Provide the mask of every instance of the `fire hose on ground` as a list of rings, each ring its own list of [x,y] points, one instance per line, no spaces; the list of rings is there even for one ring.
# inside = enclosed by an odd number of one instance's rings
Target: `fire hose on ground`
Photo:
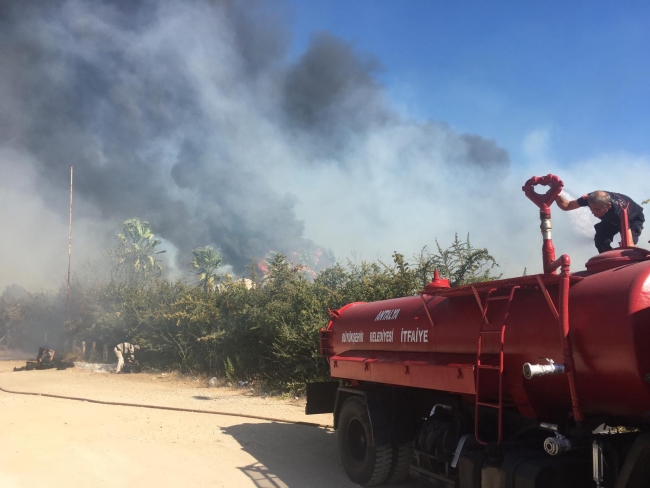
[[[105,401],[79,397],[75,397],[45,393],[17,391],[10,390],[0,387],[0,391],[10,394],[28,395],[78,401],[107,405],[155,409],[191,413],[208,414],[244,418],[289,424],[292,424],[329,429],[334,429],[330,425],[301,421],[297,421],[246,414],[198,409],[143,404]]]

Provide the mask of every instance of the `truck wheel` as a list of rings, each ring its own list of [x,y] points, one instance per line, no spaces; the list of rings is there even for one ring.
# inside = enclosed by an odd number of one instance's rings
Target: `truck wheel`
[[[383,483],[387,478],[391,469],[393,454],[393,445],[388,445],[379,447],[375,446],[372,428],[364,399],[356,395],[347,399],[342,406],[338,423],[338,439],[340,456],[345,469],[350,479],[357,484],[364,486],[371,486]]]
[[[410,473],[410,467],[412,463],[414,453],[413,442],[401,444],[394,446],[394,460],[391,471],[386,481],[388,483],[395,483],[400,482],[408,478]]]

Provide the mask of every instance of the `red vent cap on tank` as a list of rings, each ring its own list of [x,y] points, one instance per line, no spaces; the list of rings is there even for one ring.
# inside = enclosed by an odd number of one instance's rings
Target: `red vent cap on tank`
[[[650,251],[637,247],[625,247],[604,252],[589,259],[585,266],[589,272],[599,272],[625,265],[650,259]]]
[[[443,279],[439,277],[437,268],[434,272],[434,276],[431,282],[425,286],[425,292],[428,292],[443,289],[450,288],[450,283],[448,279]]]

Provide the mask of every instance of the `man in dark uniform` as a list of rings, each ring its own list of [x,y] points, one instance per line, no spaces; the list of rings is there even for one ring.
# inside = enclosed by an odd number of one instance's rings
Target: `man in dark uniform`
[[[634,244],[636,245],[643,228],[644,222],[643,208],[626,195],[618,193],[603,191],[594,191],[575,200],[570,201],[560,196],[556,198],[557,205],[563,210],[567,211],[588,205],[593,215],[602,221],[594,226],[596,232],[594,240],[599,253],[607,251],[612,249],[611,244],[615,235],[620,232],[620,218],[623,208],[627,206],[629,227],[631,232]]]
[[[44,366],[48,366],[52,364],[55,352],[55,351],[47,346],[43,346],[39,348],[37,359],[37,364]]]

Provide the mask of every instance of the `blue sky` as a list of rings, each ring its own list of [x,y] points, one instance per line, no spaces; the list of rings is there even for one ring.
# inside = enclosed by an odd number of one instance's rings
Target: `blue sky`
[[[414,0],[401,2],[391,1],[300,0],[293,2],[293,52],[296,57],[305,49],[313,32],[326,30],[350,42],[361,51],[374,55],[384,68],[379,76],[392,100],[413,117],[443,121],[460,131],[476,133],[484,137],[493,138],[510,152],[514,165],[522,159],[521,142],[528,133],[537,130],[546,131],[552,141],[547,151],[561,165],[607,153],[624,152],[640,155],[649,155],[650,69],[650,3],[646,2],[560,1],[530,2],[516,1],[464,2]]]

